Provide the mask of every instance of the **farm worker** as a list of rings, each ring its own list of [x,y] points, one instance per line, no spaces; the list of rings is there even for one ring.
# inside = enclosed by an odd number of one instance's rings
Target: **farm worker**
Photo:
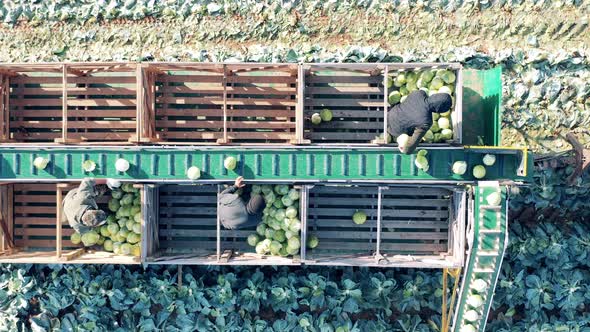
[[[262,196],[257,194],[252,194],[247,202],[240,197],[236,192],[241,188],[245,187],[242,175],[235,180],[234,185],[228,187],[219,195],[219,206],[218,211],[221,223],[226,229],[238,229],[256,226],[262,219],[262,212],[265,207],[265,202]]]
[[[450,110],[452,104],[452,100],[450,95],[446,93],[439,93],[429,96],[421,90],[411,92],[404,101],[392,107],[388,113],[388,132],[395,139],[401,135],[406,134],[411,136],[405,145],[400,145],[399,148],[402,153],[409,154],[413,153],[420,142],[433,123],[432,117],[432,113],[444,113]]]
[[[101,196],[107,191],[107,179],[96,180],[89,178],[85,178],[81,183],[79,187],[68,192],[63,201],[63,207],[62,222],[67,221],[72,228],[78,233],[83,234],[93,229],[106,223],[107,215],[105,212],[99,209],[95,199]],[[112,184],[113,182],[108,183]]]

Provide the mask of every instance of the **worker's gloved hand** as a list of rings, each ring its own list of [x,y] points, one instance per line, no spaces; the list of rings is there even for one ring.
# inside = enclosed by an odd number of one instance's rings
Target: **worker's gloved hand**
[[[113,179],[107,179],[106,182],[106,184],[110,190],[116,189],[120,187],[121,186],[121,182],[119,180]]]
[[[245,184],[243,182],[244,178],[242,176],[238,176],[240,177],[236,178],[234,185],[238,188],[241,188],[245,186]]]

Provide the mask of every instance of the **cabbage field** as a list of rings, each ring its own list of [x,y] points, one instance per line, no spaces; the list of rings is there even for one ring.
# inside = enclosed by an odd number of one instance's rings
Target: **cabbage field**
[[[527,145],[539,154],[569,149],[564,136],[571,131],[586,145],[590,144],[590,0],[422,0],[418,1],[352,0],[313,0],[250,2],[181,0],[159,1],[148,0],[58,1],[31,1],[20,4],[1,2],[0,62],[141,60],[184,61],[388,62],[445,61],[460,62],[467,68],[483,69],[498,66],[503,67],[503,145]],[[184,267],[181,287],[177,283],[177,267],[166,267],[1,265],[0,270],[0,331],[106,330],[181,331],[436,331],[441,319],[442,276],[440,271],[407,269],[247,267],[222,268]],[[590,331],[590,176],[587,172],[571,185],[566,182],[574,168],[547,164],[537,165],[534,184],[511,197],[511,236],[487,329],[491,331]],[[395,102],[408,82],[398,78],[398,93],[390,101]],[[453,170],[464,171],[459,163]]]

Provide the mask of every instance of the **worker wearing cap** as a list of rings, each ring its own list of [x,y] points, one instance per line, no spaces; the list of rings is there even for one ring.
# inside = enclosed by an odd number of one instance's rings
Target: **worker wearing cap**
[[[83,234],[93,229],[106,223],[107,215],[104,211],[100,210],[95,199],[101,196],[107,191],[107,180],[97,180],[86,178],[81,183],[78,188],[69,191],[63,201],[63,207],[62,222],[67,221],[72,228],[78,233]]]
[[[401,152],[407,154],[412,154],[433,123],[432,117],[432,113],[444,113],[450,110],[452,104],[452,100],[450,95],[446,93],[439,93],[429,96],[421,90],[411,92],[404,101],[392,107],[388,113],[388,132],[395,139],[404,133],[410,136],[410,137],[405,145],[399,147]]]
[[[256,226],[262,219],[262,212],[265,207],[265,202],[261,195],[256,194],[252,194],[247,202],[240,197],[237,193],[238,189],[245,187],[243,181],[243,177],[239,176],[235,181],[234,185],[227,187],[219,196],[219,205],[218,212],[221,223],[226,229],[241,229]]]

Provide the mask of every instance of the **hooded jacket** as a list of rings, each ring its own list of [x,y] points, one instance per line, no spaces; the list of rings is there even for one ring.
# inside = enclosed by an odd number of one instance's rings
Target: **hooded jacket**
[[[408,142],[408,147],[405,153],[410,155],[414,151],[421,140],[432,125],[432,113],[444,113],[450,110],[452,103],[451,96],[445,93],[434,94],[429,97],[423,90],[418,90],[409,94],[407,98],[403,102],[392,107],[388,113],[388,131],[394,140],[403,133],[411,136]]]

